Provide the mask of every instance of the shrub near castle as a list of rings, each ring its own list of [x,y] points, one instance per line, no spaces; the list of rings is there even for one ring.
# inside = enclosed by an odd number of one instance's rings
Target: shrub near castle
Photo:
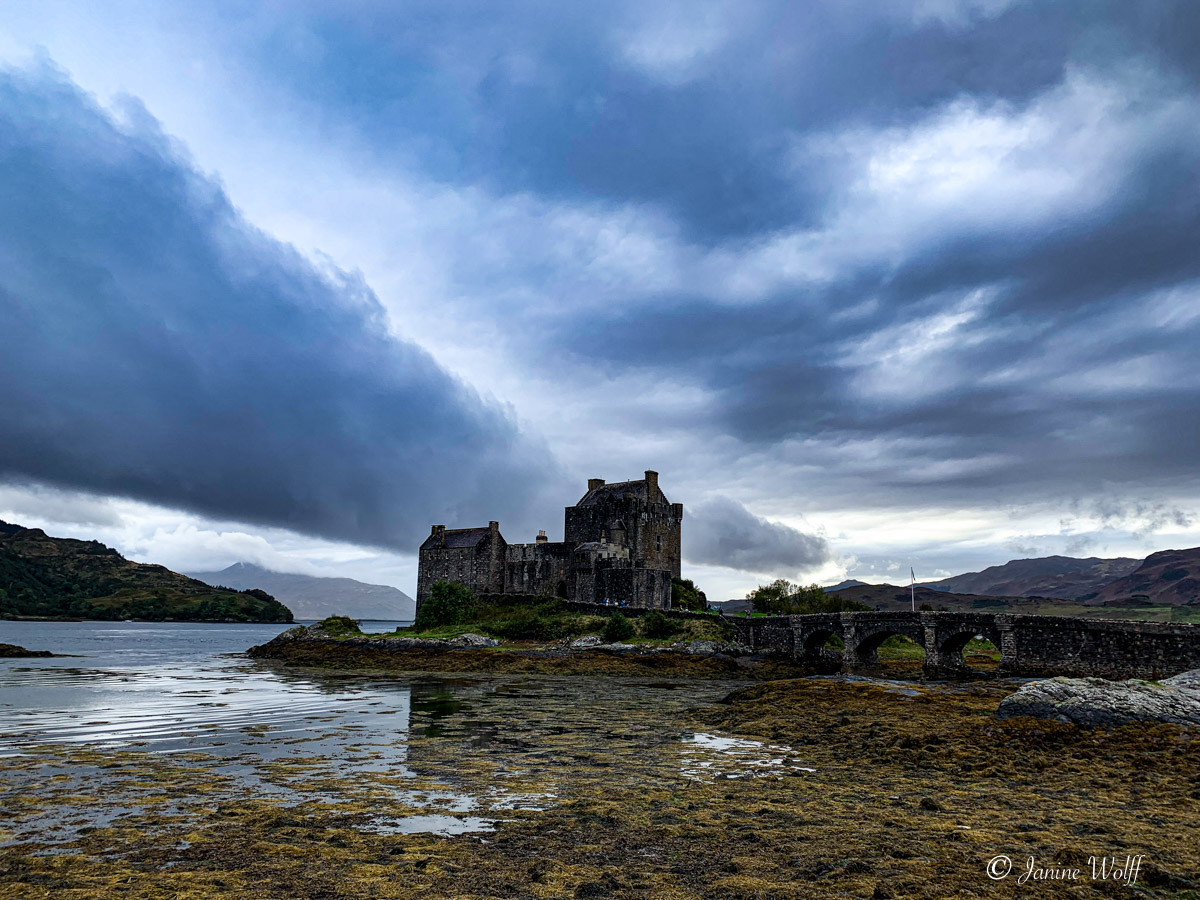
[[[414,630],[423,631],[461,624],[469,615],[475,600],[473,593],[461,584],[445,581],[437,581],[432,586],[429,598],[421,606],[413,626]]]
[[[605,642],[614,644],[625,641],[634,636],[634,628],[629,619],[619,612],[613,612],[606,624],[602,635]]]

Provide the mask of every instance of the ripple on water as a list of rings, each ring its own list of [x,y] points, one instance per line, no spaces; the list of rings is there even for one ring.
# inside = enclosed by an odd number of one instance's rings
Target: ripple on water
[[[113,749],[135,746],[157,753],[205,751],[234,756],[248,750],[271,758],[279,756],[278,740],[284,736],[299,741],[325,741],[330,721],[374,735],[364,743],[389,763],[403,760],[403,750],[389,750],[408,723],[376,719],[380,724],[370,729],[359,723],[382,712],[408,714],[407,691],[378,691],[345,684],[339,691],[307,679],[286,679],[250,666],[222,661],[209,670],[186,667],[157,667],[146,670],[85,670],[53,665],[39,671],[7,669],[0,672],[0,687],[4,687],[6,729],[0,739],[0,756],[26,755],[39,745],[50,743]],[[271,733],[271,741],[252,741],[253,730]]]

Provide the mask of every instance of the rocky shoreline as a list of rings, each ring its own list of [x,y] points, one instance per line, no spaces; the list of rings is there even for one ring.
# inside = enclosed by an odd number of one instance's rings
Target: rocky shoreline
[[[595,635],[543,645],[501,644],[495,639],[468,633],[451,639],[414,638],[399,636],[331,635],[318,624],[290,629],[267,643],[250,648],[246,654],[252,658],[280,660],[297,665],[344,669],[369,669],[393,671],[573,675],[625,677],[647,675],[762,680],[811,674],[811,667],[774,656],[758,654],[737,643],[698,640],[668,645],[605,643]]]

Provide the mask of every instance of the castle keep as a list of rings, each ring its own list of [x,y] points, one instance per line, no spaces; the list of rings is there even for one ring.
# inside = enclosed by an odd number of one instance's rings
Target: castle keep
[[[551,595],[582,602],[669,609],[672,577],[680,577],[682,503],[670,503],[658,486],[658,473],[647,469],[643,480],[606,484],[603,479],[589,479],[587,491],[577,504],[565,508],[564,541],[551,543],[542,530],[533,543],[509,544],[500,533],[498,521],[489,522],[488,527],[449,529],[437,524],[420,547],[416,603],[420,608],[435,582],[442,580],[461,583],[477,594]]]

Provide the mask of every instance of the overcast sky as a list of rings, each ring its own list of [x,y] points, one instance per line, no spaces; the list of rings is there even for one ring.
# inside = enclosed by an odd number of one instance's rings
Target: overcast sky
[[[1031,555],[1133,555],[1200,542],[1200,5],[1191,2],[1021,3],[1001,0],[793,3],[170,3],[4,3],[0,15],[0,517],[63,535],[97,537],[135,559],[206,571],[238,561],[415,587],[415,547],[433,522],[462,527],[498,519],[509,542],[562,534],[562,507],[581,497],[588,476],[624,481],[654,467],[670,499],[685,503],[684,572],[720,600],[774,577],[810,580],[935,578]]]

